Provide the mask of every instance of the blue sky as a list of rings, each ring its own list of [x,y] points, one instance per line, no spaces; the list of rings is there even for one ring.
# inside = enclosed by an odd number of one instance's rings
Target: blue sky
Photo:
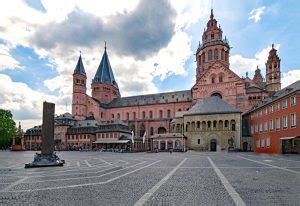
[[[57,105],[58,114],[65,111],[65,104],[71,104],[72,74],[81,50],[89,82],[95,73],[103,52],[103,42],[108,41],[108,52],[116,79],[119,84],[123,96],[169,91],[190,89],[195,82],[195,59],[194,55],[206,24],[209,18],[210,9],[213,5],[215,17],[222,28],[232,48],[230,60],[232,70],[242,76],[248,71],[251,78],[257,64],[262,69],[263,75],[265,70],[264,63],[272,43],[278,48],[281,61],[281,67],[283,86],[300,79],[300,64],[298,60],[298,53],[300,28],[298,24],[300,2],[295,0],[279,1],[250,1],[234,0],[214,1],[186,0],[188,1],[175,0],[169,2],[165,0],[149,1],[144,0],[122,1],[113,0],[109,2],[71,0],[73,1],[27,0],[15,0],[8,3],[0,9],[0,19],[2,23],[0,27],[0,82],[0,108],[11,109],[17,118],[30,124],[39,119],[39,115],[27,115],[21,111],[41,112],[41,102],[45,100],[54,101]],[[158,67],[154,68],[155,63]]]

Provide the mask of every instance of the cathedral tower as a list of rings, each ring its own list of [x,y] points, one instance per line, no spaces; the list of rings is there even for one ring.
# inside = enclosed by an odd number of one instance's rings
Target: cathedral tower
[[[120,97],[120,94],[118,86],[115,80],[109,60],[106,49],[106,42],[105,44],[105,50],[102,57],[101,61],[94,78],[92,81],[92,97],[98,100],[102,103],[109,103],[115,98]]]
[[[196,53],[197,69],[196,74],[196,78],[199,79],[202,74],[216,61],[220,61],[221,62],[225,65],[229,67],[229,52],[230,48],[227,39],[222,39],[222,31],[221,27],[217,25],[217,20],[214,18],[213,9],[211,11],[210,19],[207,23],[207,25],[205,29],[204,30],[202,37],[202,44],[200,43]]]
[[[86,75],[82,61],[81,54],[80,54],[76,67],[73,74],[73,86],[72,105],[72,115],[77,119],[84,120],[86,117],[87,110],[86,101],[86,79],[87,79]]]
[[[281,61],[277,53],[277,51],[274,47],[274,44],[272,44],[272,48],[269,53],[268,59],[266,63],[266,90],[272,92],[276,92],[281,89],[281,81],[280,74],[281,76],[280,67],[280,61]]]

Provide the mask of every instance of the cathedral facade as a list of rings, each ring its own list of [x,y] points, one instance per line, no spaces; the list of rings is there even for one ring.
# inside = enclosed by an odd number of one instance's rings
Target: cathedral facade
[[[280,73],[280,59],[273,45],[266,60],[266,77],[263,78],[258,67],[252,80],[247,74],[245,78],[239,76],[230,69],[229,57],[230,55],[230,46],[228,40],[223,37],[223,32],[215,18],[212,9],[210,17],[202,36],[202,40],[196,52],[196,81],[193,87],[189,90],[171,92],[127,97],[121,97],[121,93],[111,67],[106,47],[98,68],[91,84],[92,91],[91,95],[87,94],[87,78],[81,56],[79,58],[73,76],[72,115],[79,120],[84,120],[87,118],[93,118],[97,121],[107,121],[115,119],[119,119],[128,124],[131,131],[134,131],[135,136],[141,137],[146,133],[147,138],[156,134],[169,133],[172,131],[170,122],[175,118],[176,113],[189,111],[198,101],[202,101],[210,97],[217,97],[233,108],[243,112],[245,112],[265,99],[271,96],[281,88]],[[183,123],[182,128],[187,128]],[[241,125],[238,119],[234,119]]]

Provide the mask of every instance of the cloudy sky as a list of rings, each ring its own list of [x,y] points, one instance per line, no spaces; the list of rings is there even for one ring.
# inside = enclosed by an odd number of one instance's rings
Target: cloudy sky
[[[216,17],[232,47],[230,59],[231,69],[241,76],[245,76],[247,70],[251,78],[257,65],[265,72],[265,62],[272,43],[278,49],[281,60],[282,82],[283,87],[295,81],[300,79],[299,40],[300,28],[298,24],[300,17],[298,10],[300,3],[296,0],[277,1],[207,0],[130,0],[126,1],[112,0],[108,1],[74,0],[11,0],[4,3],[0,8],[0,108],[12,110],[15,121],[21,121],[25,129],[41,122],[42,104],[44,100],[56,102],[56,113],[71,112],[72,74],[81,50],[89,83],[91,81],[101,60],[104,48],[104,41],[107,41],[108,52],[113,70],[123,96],[190,89],[195,80],[195,60],[194,56],[205,25],[209,18],[210,10],[212,6]]]

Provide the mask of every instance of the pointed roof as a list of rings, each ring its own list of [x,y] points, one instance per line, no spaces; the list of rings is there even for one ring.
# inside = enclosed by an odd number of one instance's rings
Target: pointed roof
[[[116,82],[113,73],[108,56],[106,49],[106,44],[105,46],[105,50],[102,57],[101,61],[94,78],[92,81],[92,83],[104,83],[111,84],[118,87],[117,83]]]
[[[81,56],[81,52],[76,66],[74,72],[74,74],[79,74],[86,75],[82,60]]]

